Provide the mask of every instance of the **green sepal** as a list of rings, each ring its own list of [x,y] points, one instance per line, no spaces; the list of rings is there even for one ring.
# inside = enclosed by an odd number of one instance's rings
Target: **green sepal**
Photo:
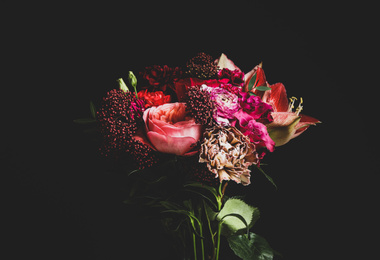
[[[232,235],[237,234],[247,233],[248,231],[254,224],[258,220],[260,213],[258,209],[248,204],[242,200],[238,198],[229,198],[225,203],[223,207],[219,213],[216,217],[217,221],[222,223],[222,231],[223,235],[228,236]]]
[[[227,238],[229,244],[231,248],[237,256],[244,260],[272,260],[275,254],[279,254],[273,250],[270,246],[268,242],[262,237],[254,233],[250,232],[249,234],[238,235],[234,235]]]

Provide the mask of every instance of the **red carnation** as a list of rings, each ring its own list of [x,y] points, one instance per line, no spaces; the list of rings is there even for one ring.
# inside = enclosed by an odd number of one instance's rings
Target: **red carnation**
[[[171,99],[170,95],[164,95],[163,91],[148,92],[147,88],[146,90],[142,90],[137,93],[139,99],[140,99],[144,100],[145,104],[145,108],[149,108],[149,107],[162,105],[171,101]]]

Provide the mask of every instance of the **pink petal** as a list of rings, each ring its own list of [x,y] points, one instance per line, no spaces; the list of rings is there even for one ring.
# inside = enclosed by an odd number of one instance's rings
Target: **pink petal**
[[[156,132],[148,132],[147,135],[149,139],[155,148],[159,151],[165,153],[167,153],[179,155],[184,155],[192,149],[194,144],[197,143],[195,139],[191,137],[174,137],[162,135]]]

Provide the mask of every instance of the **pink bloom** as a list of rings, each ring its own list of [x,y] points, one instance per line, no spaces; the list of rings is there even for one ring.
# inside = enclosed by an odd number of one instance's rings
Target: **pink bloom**
[[[256,66],[249,72],[245,74],[244,78],[245,84],[242,91],[246,92],[251,91],[262,99],[262,101],[272,106],[273,110],[271,114],[274,121],[266,126],[271,138],[276,142],[276,146],[280,146],[285,144],[305,131],[311,125],[315,125],[321,121],[312,117],[300,114],[302,101],[301,99],[299,106],[295,112],[292,111],[293,104],[289,104],[286,93],[286,89],[282,83],[277,83],[271,86],[266,80],[265,74],[261,64]],[[240,70],[232,61],[228,59],[226,55],[222,54],[220,58],[216,61],[220,69],[227,68],[231,70]],[[260,91],[255,88],[260,86],[269,86],[272,90]],[[249,83],[254,76],[256,78],[252,89],[248,90]]]
[[[294,100],[294,98],[291,104],[288,104],[288,101],[285,86],[281,83],[277,83],[270,86],[272,90],[266,91],[263,95],[263,100],[272,106],[274,110],[272,114],[274,121],[267,125],[268,131],[273,139],[276,143],[276,146],[280,146],[285,144],[305,131],[311,125],[315,125],[321,121],[312,117],[300,114],[300,112],[302,109],[302,98],[298,107],[295,112],[292,111]]]
[[[254,118],[250,115],[246,113],[242,110],[239,110],[235,115],[239,122],[239,127],[238,127],[243,134],[249,137],[251,142],[256,145],[256,150],[263,148],[265,148],[272,152],[274,151],[275,143],[268,134],[266,126],[260,122],[256,122]]]
[[[198,152],[194,148],[196,144],[200,139],[202,134],[202,127],[200,124],[196,124],[194,119],[187,116],[185,103],[168,103],[160,106],[148,108],[144,113],[143,118],[145,123],[147,136],[153,147],[160,152],[181,155],[192,155]]]
[[[245,92],[240,92],[239,95],[239,99],[240,105],[244,111],[254,118],[257,121],[266,124],[272,122],[273,120],[271,113],[273,111],[272,106],[266,103],[262,102],[261,98],[257,96],[252,95],[252,97],[249,93]]]
[[[224,126],[231,124],[229,120],[234,119],[234,115],[240,108],[239,100],[237,96],[223,88],[217,87],[213,88],[202,84],[202,89],[209,92],[211,100],[213,101],[216,107],[216,110],[213,115],[214,118],[217,123]]]

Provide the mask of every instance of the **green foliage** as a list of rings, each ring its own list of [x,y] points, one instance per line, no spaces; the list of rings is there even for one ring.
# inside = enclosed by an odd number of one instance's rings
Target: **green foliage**
[[[254,233],[250,232],[249,234],[235,235],[228,237],[228,242],[231,248],[235,254],[244,260],[272,260],[276,252],[272,249],[266,240],[260,236]]]
[[[257,74],[255,73],[249,82],[248,87],[248,92],[251,91],[254,86],[256,82]]]
[[[242,200],[238,198],[231,198],[228,199],[219,213],[216,217],[217,221],[221,222],[222,226],[222,232],[225,236],[229,236],[235,234],[247,233],[251,227],[252,227],[259,217],[260,213],[258,209],[246,203]]]
[[[254,89],[261,91],[264,91],[271,90],[271,88],[267,86],[258,86]]]

